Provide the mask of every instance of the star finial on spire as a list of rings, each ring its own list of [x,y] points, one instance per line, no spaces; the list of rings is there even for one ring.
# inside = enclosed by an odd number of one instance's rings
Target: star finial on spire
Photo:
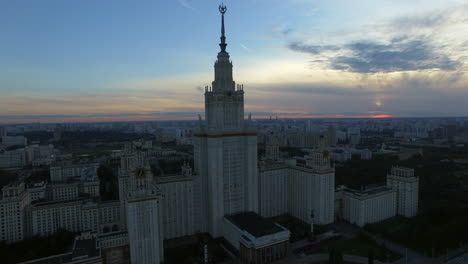
[[[226,13],[227,9],[225,5],[223,4],[222,3],[219,7],[219,10],[222,15],[222,19],[221,34],[221,43],[219,44],[221,49],[221,52],[225,52],[226,48],[227,45],[225,40],[226,40],[225,34],[224,19],[224,14]]]

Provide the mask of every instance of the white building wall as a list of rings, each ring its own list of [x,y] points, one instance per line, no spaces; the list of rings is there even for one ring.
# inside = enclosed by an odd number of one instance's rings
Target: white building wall
[[[391,174],[387,176],[387,186],[392,188],[397,191],[397,196],[396,203],[398,215],[408,217],[412,217],[417,215],[418,209],[419,187],[419,178],[415,177],[403,177]]]
[[[128,234],[129,234],[131,263],[148,264],[158,264],[163,261],[163,236],[161,228],[162,226],[159,210],[159,205],[157,199],[147,199],[134,200],[129,200],[127,206]]]
[[[81,231],[87,231],[98,232],[99,222],[99,212],[98,205],[95,203],[88,203],[84,205],[83,205],[82,209],[81,222]]]
[[[33,205],[31,209],[31,213],[32,235],[47,236],[52,234],[61,229],[64,229],[73,232],[78,232],[82,230],[82,201],[75,201],[71,202],[46,202]]]
[[[396,215],[396,209],[395,205],[396,195],[395,191],[386,191],[376,195],[372,195],[367,197],[363,196],[358,197],[344,190],[343,195],[343,218],[347,221],[361,227],[369,223],[375,223],[392,217]]]
[[[78,199],[79,195],[79,182],[75,182],[73,183],[63,183],[49,184],[47,185],[47,189],[48,199],[54,201],[64,201]]]
[[[260,214],[265,217],[271,217],[283,214],[289,211],[289,200],[288,193],[289,195],[288,176],[288,172],[286,167],[282,166],[281,168],[275,169],[264,170],[259,173],[259,192]]]
[[[194,202],[193,197],[194,191],[192,179],[183,179],[181,180],[162,182],[156,185],[159,187],[162,194],[161,204],[162,220],[164,228],[163,235],[164,239],[167,239],[195,234],[194,209]]]
[[[299,219],[305,222],[310,222],[310,218],[312,207],[312,201],[314,188],[313,185],[313,174],[302,171],[303,170],[289,169],[289,213]]]
[[[120,229],[122,228],[120,220],[121,219],[120,214],[120,201],[105,201],[107,202],[102,202],[98,203],[99,223],[99,228],[100,232],[102,231],[104,227],[107,227],[111,229],[116,225]]]
[[[25,210],[26,206],[30,203],[29,193],[23,192],[16,196],[6,198],[6,197],[0,200],[0,241],[14,242],[19,241],[24,239],[26,235],[26,219]]]
[[[265,217],[277,216],[283,214],[290,214],[310,224],[312,210],[314,213],[314,223],[319,224],[328,224],[334,222],[334,172],[319,173],[309,169],[292,165],[288,166],[280,163],[276,163],[276,167],[270,164],[265,167],[260,169],[260,187],[260,214]]]
[[[319,224],[329,224],[334,222],[334,197],[335,193],[334,191],[335,183],[335,179],[333,171],[332,173],[316,173],[314,179],[315,181],[313,185],[314,190],[313,193],[312,208],[314,211],[314,223]]]

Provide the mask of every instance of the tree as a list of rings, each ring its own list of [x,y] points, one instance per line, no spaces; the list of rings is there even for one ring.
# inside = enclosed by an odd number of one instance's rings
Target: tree
[[[335,251],[333,247],[330,247],[329,250],[329,257],[328,264],[336,264],[335,259]]]
[[[372,247],[369,249],[368,256],[368,264],[373,264],[374,262],[374,250]]]
[[[386,260],[388,251],[385,245],[383,243],[380,247],[380,255],[379,259],[382,261],[385,261]]]
[[[335,254],[335,264],[343,264],[343,252],[342,254],[341,250],[337,250]]]

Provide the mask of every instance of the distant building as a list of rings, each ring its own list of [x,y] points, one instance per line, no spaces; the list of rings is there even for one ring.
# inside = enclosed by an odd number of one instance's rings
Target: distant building
[[[59,124],[55,127],[54,131],[53,140],[56,141],[56,142],[61,140],[62,138],[63,129],[61,125]]]
[[[0,168],[22,167],[26,165],[26,154],[23,149],[15,149],[17,150],[5,151],[0,151]]]
[[[26,220],[25,209],[30,202],[30,196],[28,191],[27,193],[24,183],[12,183],[2,188],[2,198],[0,201],[0,241],[14,242],[23,240],[25,236],[27,224]]]
[[[0,127],[0,140],[2,137],[6,137],[7,135],[7,131],[5,127],[1,126]]]
[[[417,216],[418,210],[419,186],[419,178],[414,175],[414,169],[401,167],[392,167],[391,171],[387,176],[387,186],[395,190],[397,194],[396,198],[396,203],[397,211],[398,215],[409,217]]]
[[[6,136],[6,135],[1,137],[2,139],[2,144],[6,146],[26,146],[27,144],[27,138],[23,136]]]
[[[68,181],[72,178],[77,177],[81,179],[86,179],[93,178],[97,177],[97,170],[100,164],[96,163],[89,164],[79,164],[63,166],[50,166],[50,178],[52,182],[64,182]]]
[[[381,221],[392,217],[396,215],[396,192],[390,188],[383,186],[368,189],[356,190],[345,188],[339,190],[342,201],[342,206],[340,214],[341,214],[343,219],[351,223],[361,227],[367,224]]]
[[[336,146],[337,140],[337,132],[335,127],[333,126],[329,126],[327,130],[327,132],[328,146],[332,147]]]

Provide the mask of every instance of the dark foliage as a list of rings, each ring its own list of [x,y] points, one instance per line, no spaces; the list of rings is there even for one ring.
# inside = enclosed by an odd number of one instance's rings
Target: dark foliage
[[[52,140],[53,136],[53,132],[41,131],[30,131],[28,132],[24,132],[23,136],[24,135],[27,138],[29,142],[34,141],[38,141],[42,144],[48,143],[51,138]]]
[[[3,170],[0,170],[0,188],[1,188],[8,184],[17,180],[17,175],[11,172]]]
[[[105,164],[100,164],[97,172],[100,182],[100,192],[102,200],[118,200],[118,186],[117,167],[113,167],[111,163],[107,163]]]
[[[12,244],[0,243],[0,249],[1,263],[15,263],[59,254],[64,253],[71,250],[75,234],[62,230],[49,237],[37,237]]]
[[[33,171],[31,175],[25,180],[25,183],[37,182],[44,181],[49,181],[50,177],[50,170],[48,169],[44,169],[40,170],[37,170]]]
[[[283,152],[287,152],[289,157],[300,156],[302,157],[303,156],[307,154],[307,152],[302,151],[301,148],[291,147],[280,147],[280,151]]]

